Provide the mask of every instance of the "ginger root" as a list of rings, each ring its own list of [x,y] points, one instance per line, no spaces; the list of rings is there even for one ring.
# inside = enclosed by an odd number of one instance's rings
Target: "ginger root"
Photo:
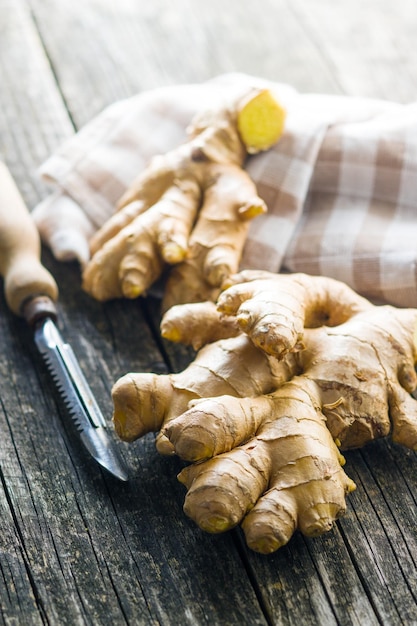
[[[83,289],[100,301],[121,297],[134,298],[144,293],[161,275],[167,264],[173,266],[165,288],[164,310],[178,303],[215,300],[223,280],[237,270],[246,238],[250,220],[266,211],[266,205],[258,195],[254,184],[243,168],[244,160],[248,154],[268,149],[278,140],[283,131],[285,112],[268,89],[244,87],[219,109],[200,113],[188,129],[189,141],[168,153],[155,157],[145,171],[135,180],[119,202],[118,210],[91,239],[92,258],[83,270]]]
[[[346,508],[345,497],[355,486],[342,469],[344,461],[339,450],[362,446],[373,439],[391,434],[394,441],[417,451],[417,401],[410,395],[416,388],[417,347],[415,341],[417,310],[373,305],[340,282],[331,279],[301,275],[273,275],[266,272],[243,272],[229,279],[229,287],[219,296],[217,321],[212,306],[206,319],[201,309],[195,316],[192,305],[176,306],[175,315],[168,311],[163,322],[176,340],[191,343],[201,327],[200,341],[213,341],[200,350],[195,361],[182,373],[168,376],[134,374],[116,383],[114,396],[116,428],[122,438],[133,438],[153,429],[159,430],[158,450],[175,454],[192,463],[181,472],[178,479],[187,487],[184,510],[202,529],[211,532],[223,532],[241,523],[248,545],[255,550],[267,554],[283,546],[297,529],[310,536],[327,531]],[[209,326],[215,339],[223,323],[235,336],[228,339],[210,340]],[[144,379],[153,376],[152,388],[145,389]],[[152,408],[145,421],[143,415],[147,406]],[[156,418],[155,405],[163,405]]]

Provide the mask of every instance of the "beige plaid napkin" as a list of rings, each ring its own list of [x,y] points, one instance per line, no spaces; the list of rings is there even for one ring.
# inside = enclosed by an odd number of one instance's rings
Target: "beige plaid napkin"
[[[247,167],[268,207],[268,214],[253,221],[242,261],[242,267],[282,271],[297,271],[332,276],[347,283],[359,292],[378,301],[387,301],[399,306],[417,307],[417,103],[403,105],[383,101],[337,96],[298,93],[288,85],[273,83],[272,87],[288,109],[285,134],[272,150],[248,159]],[[224,75],[201,85],[173,86],[149,92],[112,105],[76,135],[45,163],[41,169],[43,176],[55,184],[57,191],[36,208],[33,214],[43,238],[58,256],[76,256],[83,262],[86,256],[66,244],[65,255],[61,254],[56,241],[80,236],[87,238],[113,213],[115,203],[126,187],[154,154],[167,151],[184,139],[186,126],[195,112],[214,103],[226,90],[243,81],[258,84],[266,81],[245,75]],[[52,229],[43,226],[53,223]]]

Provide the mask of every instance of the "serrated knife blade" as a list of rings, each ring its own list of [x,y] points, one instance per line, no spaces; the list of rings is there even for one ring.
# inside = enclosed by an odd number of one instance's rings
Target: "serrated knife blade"
[[[70,345],[64,341],[57,327],[51,318],[45,318],[35,324],[34,333],[34,342],[43,358],[50,373],[65,404],[83,444],[91,455],[99,464],[121,480],[128,481],[128,473],[126,467],[115,450],[106,429],[106,421],[84,376],[73,351]]]

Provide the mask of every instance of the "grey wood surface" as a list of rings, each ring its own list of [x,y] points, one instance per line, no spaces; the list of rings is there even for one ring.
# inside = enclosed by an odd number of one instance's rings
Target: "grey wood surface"
[[[131,482],[123,485],[102,472],[84,453],[68,421],[66,412],[33,346],[30,330],[7,310],[2,297],[0,307],[0,623],[10,625],[121,624],[146,625],[378,625],[417,624],[417,455],[383,440],[347,455],[347,471],[359,487],[348,499],[348,512],[331,533],[312,541],[297,534],[287,546],[267,558],[248,551],[238,530],[214,538],[201,532],[182,514],[183,488],[175,479],[182,463],[156,455],[153,435],[120,450],[131,467]],[[292,84],[301,90],[389,98],[405,102],[417,98],[416,0],[261,0],[151,0],[0,0],[0,156],[9,166],[29,207],[33,207],[48,191],[37,175],[37,167],[57,146],[111,102],[162,84],[200,81],[220,73],[238,70]],[[95,303],[81,292],[78,266],[58,264],[45,249],[42,258],[60,285],[59,319],[62,332],[74,349],[105,414],[110,419],[110,387],[127,370],[164,372],[184,368],[191,354],[161,342],[158,335],[158,301]]]

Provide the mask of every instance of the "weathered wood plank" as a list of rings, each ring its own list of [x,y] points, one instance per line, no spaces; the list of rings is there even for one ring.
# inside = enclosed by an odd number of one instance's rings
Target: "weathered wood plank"
[[[165,84],[202,81],[223,72],[242,71],[292,83],[305,89],[337,90],[338,86],[329,67],[312,39],[305,35],[304,28],[286,0],[264,0],[261,11],[255,2],[227,2],[227,11],[222,0],[178,0],[174,3],[164,0],[157,0],[140,6],[132,0],[122,0],[116,3],[99,0],[84,2],[82,12],[78,3],[58,3],[53,0],[32,0],[38,25],[69,108],[78,125],[84,123],[109,103],[140,91]]]
[[[352,469],[352,478],[357,481],[359,489],[353,494],[352,507],[354,515],[340,522],[343,530],[348,530],[351,537],[350,546],[352,557],[361,576],[365,583],[367,593],[372,600],[377,613],[384,618],[386,622],[401,623],[417,623],[417,588],[416,501],[413,495],[417,491],[416,468],[407,474],[402,474],[398,465],[401,456],[415,458],[415,454],[388,442],[376,442],[355,455],[355,465]]]
[[[376,0],[352,0],[348,3],[336,2],[329,0],[294,0],[290,4],[299,23],[305,30],[309,38],[324,59],[340,91],[349,95],[388,99],[404,102],[415,100],[417,93],[416,87],[417,75],[417,54],[415,44],[415,34],[417,26],[417,14],[414,0],[400,0],[395,3]],[[306,63],[310,66],[310,61],[306,59]]]
[[[1,0],[0,5],[0,71],[1,79],[0,102],[0,158],[7,162],[29,207],[33,206],[46,191],[45,185],[39,180],[36,169],[43,159],[65,139],[73,133],[73,126],[64,107],[47,59],[43,53],[42,46],[27,9],[21,1]]]
[[[377,616],[350,559],[344,539],[336,529],[329,534],[313,540],[309,540],[297,534],[288,545],[282,548],[276,553],[266,558],[251,554],[248,555],[272,622],[282,624],[310,624],[319,626],[348,625],[379,624]]]

